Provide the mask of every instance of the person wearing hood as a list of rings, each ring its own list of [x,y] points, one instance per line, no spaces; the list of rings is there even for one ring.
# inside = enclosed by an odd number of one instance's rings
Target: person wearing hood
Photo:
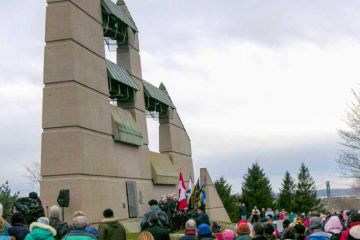
[[[198,239],[201,240],[213,240],[215,239],[212,233],[212,231],[209,225],[205,223],[199,225],[197,230],[198,234]]]
[[[360,225],[360,214],[358,213],[352,213],[349,218],[348,223],[348,228],[341,233],[341,235],[340,240],[347,240],[347,238],[352,227]]]
[[[159,225],[161,227],[168,227],[169,225],[169,220],[168,216],[159,206],[157,200],[153,199],[149,201],[148,204],[150,206],[148,212],[144,214],[144,215],[141,221],[140,226],[141,230],[142,230],[148,227],[149,220],[149,216],[153,213],[156,213],[159,217],[159,219],[157,225]]]
[[[56,230],[52,227],[49,224],[49,219],[45,217],[41,217],[35,222],[31,223],[30,228],[30,232],[25,238],[25,240],[55,240],[54,236],[56,236]]]
[[[324,227],[325,232],[332,234],[331,240],[339,240],[341,235],[342,229],[343,231],[343,226],[338,216],[334,215],[329,218]]]
[[[319,217],[312,217],[310,220],[310,234],[307,238],[307,240],[330,240],[331,236],[332,235],[321,230],[322,224],[321,218]]]
[[[55,239],[59,240],[67,234],[70,230],[67,224],[62,221],[61,218],[62,220],[61,210],[59,206],[55,205],[54,205],[49,208],[49,225],[53,227],[56,231],[57,233],[55,237]]]
[[[100,235],[99,240],[126,240],[126,231],[123,225],[120,223],[118,218],[114,217],[114,213],[111,209],[107,209],[103,211],[103,214],[104,218],[101,222],[101,223],[99,227],[99,231]]]

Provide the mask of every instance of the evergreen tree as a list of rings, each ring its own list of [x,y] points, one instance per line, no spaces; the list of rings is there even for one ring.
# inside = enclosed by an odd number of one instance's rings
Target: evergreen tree
[[[12,207],[13,207],[16,200],[19,196],[20,194],[21,193],[17,192],[14,194],[11,193],[11,189],[7,180],[5,183],[0,186],[0,202],[3,206],[3,210],[4,218],[9,221],[10,221],[11,211]]]
[[[239,195],[237,194],[231,194],[232,188],[231,184],[228,183],[222,175],[220,178],[221,179],[217,179],[214,184],[216,189],[229,216],[232,222],[237,222],[239,218],[239,206],[240,202]]]
[[[286,171],[283,180],[282,185],[280,189],[279,199],[278,200],[278,204],[281,209],[285,209],[288,211],[293,211],[294,205],[295,184],[295,183],[293,179],[288,171]]]
[[[314,180],[313,179],[310,174],[309,169],[304,165],[306,164],[302,163],[298,174],[298,182],[296,186],[295,197],[295,212],[300,213],[306,213],[311,210],[318,209],[320,206],[320,201],[317,197],[317,193]]]
[[[244,181],[242,187],[242,202],[244,202],[250,211],[255,205],[259,208],[263,208],[272,207],[273,203],[273,199],[272,190],[269,179],[266,176],[264,172],[260,167],[258,163],[254,163],[250,168],[248,168],[247,174],[244,175]]]

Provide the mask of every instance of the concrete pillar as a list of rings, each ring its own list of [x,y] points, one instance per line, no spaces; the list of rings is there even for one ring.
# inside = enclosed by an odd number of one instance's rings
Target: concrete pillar
[[[187,182],[190,176],[194,179],[193,164],[192,160],[191,143],[190,139],[188,135],[176,110],[177,109],[173,109],[172,117],[165,119],[160,119],[159,132],[159,149],[161,153],[168,153],[173,161],[174,166],[177,170],[181,169],[185,180]]]

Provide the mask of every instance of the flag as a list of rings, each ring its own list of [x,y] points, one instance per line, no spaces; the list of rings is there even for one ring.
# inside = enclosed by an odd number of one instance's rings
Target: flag
[[[197,203],[197,207],[204,206],[205,206],[205,201],[207,196],[206,193],[207,183],[207,179],[205,175],[202,180],[202,183],[200,188],[198,192],[199,197],[198,198]]]
[[[198,179],[192,191],[189,202],[189,209],[195,209],[197,208],[196,204],[197,206],[197,197],[199,190],[199,179]]]
[[[180,170],[179,177],[179,181],[178,190],[179,194],[177,210],[181,211],[187,208],[186,191],[185,183],[183,179],[183,177],[181,172]]]
[[[190,205],[190,199],[192,191],[192,179],[190,175],[187,188],[186,193],[186,197],[188,205]]]

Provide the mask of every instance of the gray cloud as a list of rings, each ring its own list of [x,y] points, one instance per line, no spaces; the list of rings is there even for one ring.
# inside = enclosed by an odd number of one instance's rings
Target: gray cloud
[[[199,65],[190,66],[174,59],[175,53],[186,53],[190,56],[195,51],[202,46],[203,40],[208,42],[207,46],[216,48],[231,41],[242,42],[251,42],[273,48],[281,48],[296,41],[311,42],[321,46],[329,44],[338,39],[349,38],[358,41],[360,32],[358,9],[360,1],[277,1],[241,1],[237,0],[219,1],[179,1],[158,0],[132,1],[128,0],[127,4],[140,30],[140,43],[143,53],[150,53],[149,61],[154,60],[154,55],[164,60],[167,64],[153,65],[154,69],[176,79],[178,72],[182,73],[181,78],[192,77],[177,84],[171,82],[169,90],[176,102],[184,122],[188,129],[193,145],[195,169],[206,166],[215,179],[223,174],[238,186],[243,174],[253,161],[259,161],[269,176],[273,176],[274,182],[287,169],[295,174],[302,160],[309,165],[314,172],[325,175],[327,171],[334,171],[337,145],[337,140],[335,134],[327,139],[320,137],[308,144],[301,140],[293,145],[279,148],[267,148],[271,141],[281,141],[281,139],[258,139],[252,140],[250,136],[242,135],[237,132],[229,135],[228,131],[216,132],[210,127],[206,133],[194,123],[199,119],[204,120],[218,118],[212,124],[222,124],[233,116],[225,115],[226,109],[220,114],[214,111],[211,104],[205,104],[209,99],[200,94],[196,95],[196,88],[186,92],[185,86],[190,86],[193,80],[208,87],[206,97],[218,91],[217,85],[206,85],[210,75],[205,69],[199,70]],[[40,158],[41,116],[41,99],[45,14],[45,1],[24,0],[22,1],[0,1],[0,49],[1,55],[0,74],[0,104],[1,108],[0,121],[0,162],[5,165],[4,173],[0,177],[0,182],[7,180],[17,189],[25,192],[32,188],[23,176],[23,164],[28,164]],[[232,99],[225,91],[223,96],[217,96],[223,104],[236,99],[239,109],[253,101],[239,95]],[[259,66],[263,60],[254,54]],[[233,87],[236,78],[226,83]],[[213,152],[215,142],[221,147]],[[159,79],[146,79],[153,82]],[[223,134],[222,138],[213,140]],[[199,105],[193,107],[194,102]]]
[[[295,41],[309,41],[324,45],[336,39],[345,37],[359,39],[360,27],[357,23],[359,19],[357,11],[360,6],[359,1],[327,1],[323,0],[313,1],[309,0],[297,1],[276,0],[270,1],[246,1],[242,0],[214,1],[169,1],[128,1],[129,8],[139,28],[142,41],[141,45],[149,51],[163,52],[173,48],[181,48],[186,51],[186,47],[193,42],[202,38],[211,39],[214,43],[214,48],[218,42],[225,42],[230,38],[246,41],[253,41],[277,47]]]

